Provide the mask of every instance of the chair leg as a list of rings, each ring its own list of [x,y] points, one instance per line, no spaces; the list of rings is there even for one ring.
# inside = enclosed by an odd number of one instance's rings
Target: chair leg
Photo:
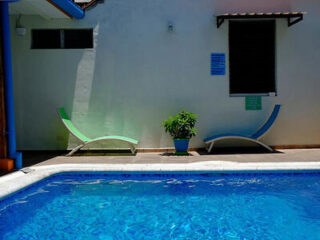
[[[210,153],[213,147],[214,143],[215,142],[211,142],[211,143],[208,149],[208,153]]]
[[[76,152],[86,145],[84,142],[83,144],[81,144],[73,149],[73,150],[69,152],[66,156],[69,156],[67,157],[71,156]]]
[[[254,141],[257,143],[271,152],[274,152],[274,149],[273,149],[269,146],[263,143],[258,140]]]
[[[132,145],[131,144],[130,149],[133,155],[134,153],[135,155],[136,150],[134,145]]]

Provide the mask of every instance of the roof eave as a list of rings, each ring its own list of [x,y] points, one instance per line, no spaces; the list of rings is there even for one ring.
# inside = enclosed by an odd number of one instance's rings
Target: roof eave
[[[77,19],[81,19],[84,18],[85,15],[84,10],[83,10],[76,4],[70,0],[46,0],[49,2],[59,9],[63,12],[70,17]]]

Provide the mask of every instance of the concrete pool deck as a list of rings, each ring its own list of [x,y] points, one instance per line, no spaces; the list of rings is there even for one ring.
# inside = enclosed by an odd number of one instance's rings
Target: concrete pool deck
[[[170,153],[157,152],[153,153],[138,153],[134,156],[78,156],[70,157],[60,156],[54,157],[36,164],[33,166],[43,166],[48,165],[69,163],[72,164],[76,163],[93,164],[99,163],[112,164],[157,164],[162,163],[171,164],[175,163],[178,164],[202,162],[220,161],[231,162],[246,163],[280,162],[320,162],[320,149],[291,149],[289,150],[283,150],[273,153],[246,153],[236,154],[232,153],[226,154],[207,154],[204,152],[191,151],[189,156],[176,156]]]
[[[138,172],[136,171],[165,172],[215,172],[219,173],[224,172],[251,171],[249,172],[272,171],[283,171],[287,172],[294,171],[320,171],[320,149],[296,149],[294,150],[281,150],[281,152],[269,154],[258,153],[244,154],[214,154],[216,155],[206,154],[202,155],[197,152],[190,152],[190,156],[175,156],[169,153],[139,153],[135,156],[78,156],[72,157],[58,156],[50,158],[16,172],[0,177],[0,198],[4,197],[53,174],[62,172],[87,171]]]

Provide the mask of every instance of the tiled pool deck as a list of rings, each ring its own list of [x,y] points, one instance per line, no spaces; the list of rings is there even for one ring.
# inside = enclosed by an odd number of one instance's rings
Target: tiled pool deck
[[[16,191],[28,185],[40,180],[53,174],[61,172],[80,171],[113,171],[117,172],[130,171],[151,171],[155,172],[164,171],[177,171],[182,172],[187,171],[208,172],[258,171],[316,171],[320,170],[320,149],[298,149],[294,150],[281,150],[281,152],[269,154],[258,153],[244,154],[228,154],[202,155],[197,152],[190,152],[190,156],[175,156],[171,154],[163,153],[139,153],[135,156],[80,156],[70,157],[58,156],[50,158],[46,160],[45,159],[27,168],[23,169],[28,171],[19,171],[0,177],[0,198]]]

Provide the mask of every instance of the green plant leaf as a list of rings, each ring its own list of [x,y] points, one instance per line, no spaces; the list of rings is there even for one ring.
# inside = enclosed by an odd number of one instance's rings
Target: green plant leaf
[[[195,126],[197,119],[197,115],[189,112],[187,112],[183,110],[175,116],[174,117],[170,116],[169,117],[168,119],[163,121],[162,124],[165,130],[165,132],[169,133],[174,139],[180,138],[181,139],[189,139],[197,134],[197,130]]]

